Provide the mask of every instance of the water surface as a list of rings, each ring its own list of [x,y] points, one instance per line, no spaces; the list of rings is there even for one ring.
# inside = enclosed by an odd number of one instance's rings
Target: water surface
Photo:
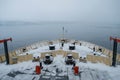
[[[9,38],[7,37],[12,37],[13,39],[13,41],[12,42],[8,42],[9,50],[9,51],[14,50],[18,48],[23,47],[27,45],[31,44],[38,41],[47,40],[51,40],[58,39],[62,37],[62,28],[64,25],[65,29],[65,37],[70,39],[81,40],[87,41],[100,45],[109,49],[112,49],[113,42],[111,41],[110,43],[109,38],[111,36],[115,36],[120,38],[120,25],[118,24],[90,24],[74,22],[42,22],[35,24],[31,23],[23,24],[5,23],[1,23],[0,26],[0,39]],[[3,44],[0,44],[0,54],[4,53],[4,49]],[[120,53],[120,44],[118,44],[118,50]]]

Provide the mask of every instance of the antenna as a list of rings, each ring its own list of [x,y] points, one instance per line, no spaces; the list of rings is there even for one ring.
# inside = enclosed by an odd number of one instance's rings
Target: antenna
[[[66,31],[63,25],[62,30],[61,39],[64,40],[66,39],[67,29]]]
[[[63,41],[65,37],[64,25],[62,29],[63,31]]]

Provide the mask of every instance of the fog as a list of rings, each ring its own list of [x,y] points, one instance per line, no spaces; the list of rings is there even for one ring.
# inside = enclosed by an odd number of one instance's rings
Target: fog
[[[109,37],[112,36],[120,38],[120,0],[0,0],[0,39],[4,39],[10,37],[14,38],[12,43],[9,42],[9,48],[10,50],[14,50],[20,47],[22,47],[33,43],[38,41],[45,40],[52,40],[61,38],[62,30],[63,25],[67,31],[65,35],[66,38],[72,39],[83,40],[91,42],[102,46],[107,48],[112,49],[112,41],[110,44]],[[3,53],[3,45],[0,45],[0,53]],[[118,50],[120,54],[120,44],[118,44]]]
[[[73,21],[89,23],[120,23],[120,5],[120,0],[0,0],[0,21],[17,21],[32,21],[36,22],[43,21]]]

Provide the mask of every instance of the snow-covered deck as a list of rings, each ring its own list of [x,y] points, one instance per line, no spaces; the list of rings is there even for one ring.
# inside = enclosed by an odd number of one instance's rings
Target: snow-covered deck
[[[58,44],[54,44],[55,48],[55,51],[59,50],[68,51],[75,52],[79,54],[79,57],[85,57],[89,54],[93,55],[94,54],[106,57],[106,55],[105,55],[101,52],[93,52],[93,50],[85,46],[75,45],[76,49],[74,50],[69,50],[69,46],[72,44],[68,43],[64,44],[64,46],[61,50],[61,46],[58,42]],[[28,51],[22,54],[19,55],[26,55],[26,53],[31,54],[33,54],[34,57],[40,56],[39,52],[40,53],[47,52],[51,52],[51,50],[49,50],[49,45],[45,46],[43,46],[33,50]],[[54,50],[53,49],[53,51],[54,51]]]
[[[120,78],[120,66],[118,66],[114,68],[115,67],[110,67],[103,64],[98,63],[94,64],[89,62],[85,63],[79,62],[77,59],[76,62],[77,62],[76,65],[79,66],[79,72],[81,72],[81,74],[77,76],[75,76],[72,69],[72,65],[65,65],[64,59],[62,55],[57,55],[54,59],[53,63],[51,65],[47,65],[43,64],[43,68],[40,75],[36,75],[34,71],[35,71],[35,66],[40,64],[38,63],[40,62],[36,62],[28,61],[12,65],[5,65],[5,63],[0,64],[0,80],[41,80],[39,79],[41,75],[47,75],[54,76],[58,75],[62,76],[66,76],[68,72],[69,80],[119,80]],[[56,73],[56,69],[58,68],[59,69],[59,73]]]
[[[64,55],[56,55],[52,64],[48,65],[43,64],[43,68],[40,75],[36,75],[35,73],[35,69],[36,65],[39,65],[39,62],[32,62],[32,60],[23,62],[20,62],[16,64],[11,65],[7,65],[4,63],[0,63],[0,80],[40,80],[40,76],[42,75],[46,75],[47,77],[52,76],[54,77],[58,75],[61,76],[68,76],[69,78],[69,80],[119,80],[120,78],[120,66],[115,67],[111,67],[101,63],[94,63],[94,64],[89,62],[85,63],[79,62],[78,58],[77,60],[76,58],[76,65],[79,66],[79,70],[80,74],[78,76],[74,75],[72,68],[72,65],[66,65],[65,62],[65,57],[62,56]],[[88,47],[92,47],[89,45],[87,48],[86,45],[88,44],[84,45],[81,45],[81,46],[78,44],[75,45],[75,50],[69,50],[69,45],[70,47],[71,43],[65,43],[63,48],[61,48],[61,44],[59,42],[55,42],[54,44],[55,48],[55,51],[60,50],[74,52],[79,54],[79,57],[85,57],[89,54],[93,55],[94,54],[101,56],[107,57],[106,55],[101,52],[95,52],[90,48]],[[51,50],[49,50],[49,45],[46,43],[43,44],[45,45],[41,44],[43,46],[40,46],[37,44],[33,46],[32,47],[33,50],[28,50],[25,52],[21,54],[16,54],[19,55],[26,55],[26,53],[29,54],[33,54],[34,57],[41,56],[40,54],[44,52],[51,52]],[[57,67],[59,69],[59,73],[56,72]],[[51,78],[54,79],[56,78]]]

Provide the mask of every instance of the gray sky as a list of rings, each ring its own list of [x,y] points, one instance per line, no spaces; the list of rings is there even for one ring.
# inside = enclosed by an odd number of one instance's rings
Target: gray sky
[[[15,21],[15,20],[26,21],[73,21],[90,22],[99,22],[116,23],[120,23],[120,0],[0,0],[0,21],[6,20],[10,20]]]

